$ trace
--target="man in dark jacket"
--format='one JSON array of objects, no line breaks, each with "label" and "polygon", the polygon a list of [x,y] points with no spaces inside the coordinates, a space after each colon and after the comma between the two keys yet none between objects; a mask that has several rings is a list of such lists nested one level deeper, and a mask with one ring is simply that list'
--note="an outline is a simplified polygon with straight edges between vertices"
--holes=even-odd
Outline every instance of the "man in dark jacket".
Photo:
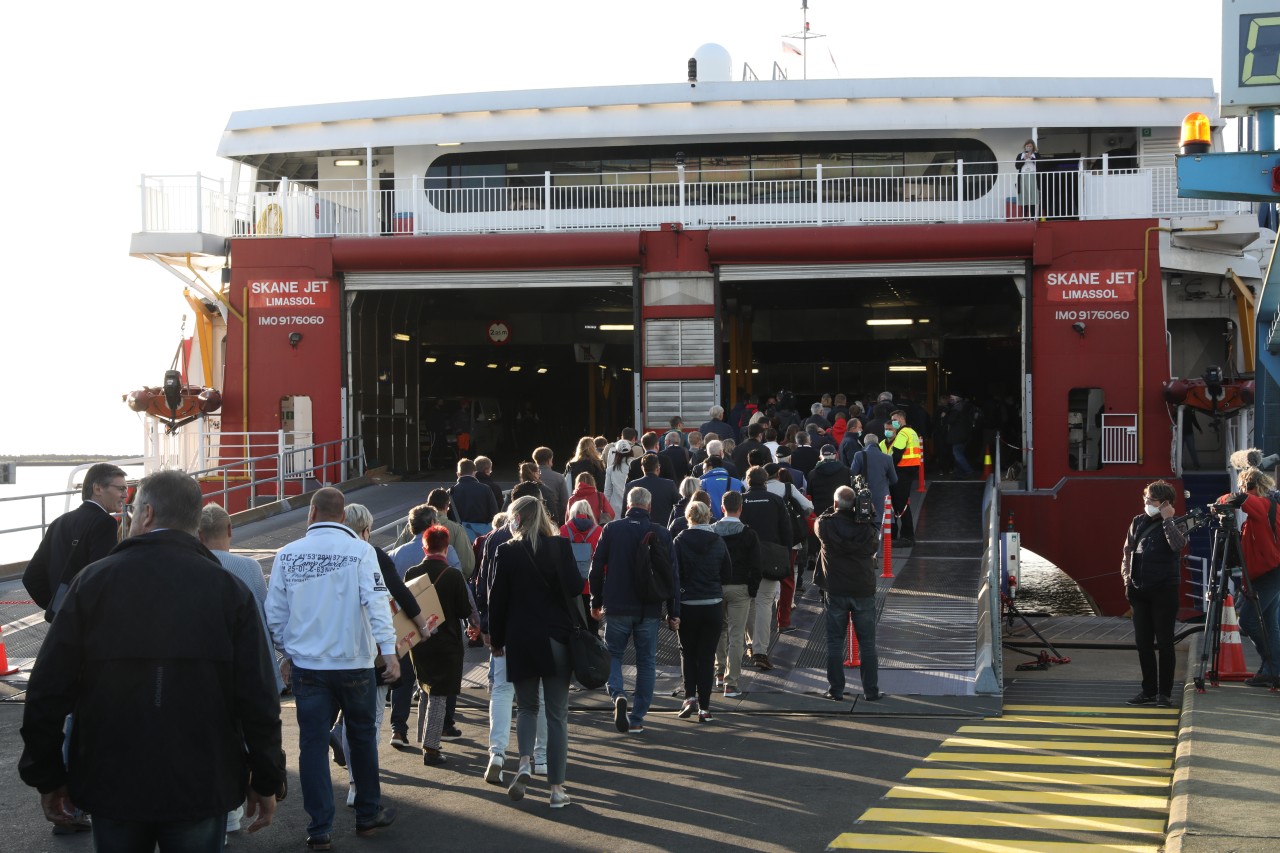
[{"label": "man in dark jacket", "polygon": [[[743,496],[742,522],[756,532],[762,543],[768,543],[762,550],[762,569],[766,574],[771,562],[776,562],[781,570],[781,561],[785,560],[789,571],[793,539],[790,519],[782,498],[767,490],[768,473],[765,468],[758,466],[747,471],[746,490]],[[774,602],[780,590],[780,579],[762,577],[757,596],[753,598],[749,616],[750,634],[754,665],[765,671],[774,668],[767,655],[773,628],[777,621],[774,611]],[[771,552],[777,555],[771,558]]]},{"label": "man in dark jacket", "polygon": [[[82,571],[71,585],[37,657],[26,696],[22,733],[25,746],[18,768],[23,781],[39,790],[46,819],[67,825],[76,806],[91,812],[97,849],[131,849],[159,844],[164,849],[218,849],[224,837],[227,813],[246,800],[251,833],[270,824],[286,782],[278,696],[257,602],[246,586],[231,575],[197,539],[202,496],[196,481],[180,471],[163,471],[142,481],[128,539],[103,559]],[[74,710],[69,763],[62,758],[64,720]]]},{"label": "man in dark jacket", "polygon": [[974,435],[974,420],[980,417],[968,400],[956,394],[951,394],[948,399],[949,406],[944,415],[944,421],[947,440],[950,445],[958,476],[962,478],[972,477],[975,472],[967,457],[967,447]]},{"label": "man in dark jacket", "polygon": [[848,419],[846,432],[838,447],[838,455],[842,464],[847,468],[852,465],[854,456],[861,448],[863,439],[862,422],[856,417]]},{"label": "man in dark jacket", "polygon": [[669,472],[671,481],[678,486],[690,473],[690,453],[682,444],[683,433],[673,431],[666,434],[665,439],[665,447],[660,453],[664,461],[660,468]]},{"label": "man in dark jacket", "polygon": [[[671,565],[671,536],[664,526],[651,522],[651,496],[646,488],[634,488],[627,494],[628,506],[625,516],[605,525],[594,555],[588,580],[591,592],[591,616],[598,621],[608,613],[605,636],[612,660],[607,689],[614,703],[614,723],[619,732],[643,732],[643,720],[651,703],[656,675],[657,638],[663,603],[644,603],[637,597],[634,579],[634,568],[637,552],[646,534],[653,532],[657,538],[659,552],[665,551],[667,566]],[[622,676],[622,661],[629,640],[634,645],[637,671],[633,701],[629,709]]]},{"label": "man in dark jacket", "polygon": [[733,568],[732,580],[721,588],[725,603],[725,628],[721,635],[716,654],[716,672],[718,678],[722,678],[725,698],[739,698],[742,694],[740,688],[741,663],[745,646],[745,635],[751,603],[758,591],[761,580],[761,560],[758,534],[741,522],[742,494],[735,491],[727,491],[722,498],[723,518],[714,525],[715,530],[723,538],[728,549]]},{"label": "man in dark jacket", "polygon": [[681,497],[675,483],[659,473],[662,457],[654,453],[647,453],[637,461],[641,466],[643,476],[628,483],[626,487],[628,492],[637,487],[646,489],[651,495],[650,511],[651,519],[665,520],[669,518],[673,507],[680,501]]},{"label": "man in dark jacket", "polygon": [[488,456],[477,456],[474,461],[476,468],[476,479],[490,489],[495,499],[495,505],[500,506],[503,501],[503,492],[501,487],[492,477],[493,462]]},{"label": "man in dark jacket", "polygon": [[820,460],[818,449],[812,445],[812,436],[808,433],[803,431],[796,434],[795,438],[796,446],[791,453],[789,462],[790,466],[801,471],[807,477],[808,473],[817,465]]},{"label": "man in dark jacket", "polygon": [[861,662],[860,674],[865,698],[874,702],[883,696],[878,687],[878,663],[875,642],[876,605],[876,579],[875,556],[878,546],[877,532],[874,520],[858,519],[854,509],[856,497],[852,488],[840,487],[835,494],[833,507],[822,514],[816,522],[815,531],[821,545],[815,582],[824,592],[827,639],[827,671],[830,688],[825,696],[838,701],[843,699],[845,684],[844,665],[848,624],[851,618],[859,646]]},{"label": "man in dark jacket", "polygon": [[885,500],[891,493],[891,487],[897,483],[898,474],[892,458],[881,450],[877,436],[867,433],[864,439],[864,449],[856,454],[850,472],[852,476],[863,475],[866,479],[873,494],[873,506],[877,512],[882,512]]},{"label": "man in dark jacket", "polygon": [[710,440],[713,436],[717,436],[721,439],[735,439],[734,429],[724,420],[724,410],[722,406],[712,406],[709,412],[710,420],[702,424],[699,429],[705,440]]},{"label": "man in dark jacket", "polygon": [[464,458],[459,461],[457,467],[457,482],[449,489],[453,509],[459,522],[465,524],[470,523],[484,525],[488,525],[498,510],[498,505],[491,490],[476,478],[477,470],[474,462]]},{"label": "man in dark jacket", "polygon": [[836,448],[830,445],[823,445],[821,452],[821,460],[813,469],[808,476],[809,494],[815,508],[830,507],[833,503],[835,490],[841,486],[849,486],[852,482],[850,470],[838,460]]},{"label": "man in dark jacket", "polygon": [[[746,433],[747,437],[734,448],[732,460],[737,471],[746,471],[750,466],[749,455],[753,450],[762,448],[761,436],[764,430],[764,425],[758,422],[747,426]],[[770,453],[770,462],[772,457]]]},{"label": "man in dark jacket", "polygon": [[36,552],[24,570],[23,584],[37,605],[45,609],[45,621],[53,621],[67,588],[81,569],[109,554],[118,542],[118,524],[111,514],[120,512],[124,504],[127,488],[125,472],[111,463],[98,463],[88,469],[82,487],[82,504],[76,509],[61,516],[50,525]]},{"label": "man in dark jacket", "polygon": [[670,481],[674,481],[669,462],[665,456],[659,454],[659,435],[654,432],[647,432],[642,436],[640,442],[644,452],[630,462],[628,469],[627,482],[629,483],[645,476],[645,471],[641,464],[647,456],[653,456],[658,459],[659,465],[658,474]]}]

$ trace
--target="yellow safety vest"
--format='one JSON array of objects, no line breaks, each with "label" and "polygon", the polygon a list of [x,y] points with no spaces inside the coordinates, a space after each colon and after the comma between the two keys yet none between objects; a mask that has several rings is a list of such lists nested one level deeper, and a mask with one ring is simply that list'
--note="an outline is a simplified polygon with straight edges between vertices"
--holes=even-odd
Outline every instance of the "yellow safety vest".
[{"label": "yellow safety vest", "polygon": [[894,449],[903,449],[901,460],[897,463],[898,467],[914,467],[923,465],[923,458],[921,442],[917,433],[909,427],[902,427],[897,432],[891,444],[886,444],[886,440],[880,441],[880,449],[887,454],[891,454]]}]

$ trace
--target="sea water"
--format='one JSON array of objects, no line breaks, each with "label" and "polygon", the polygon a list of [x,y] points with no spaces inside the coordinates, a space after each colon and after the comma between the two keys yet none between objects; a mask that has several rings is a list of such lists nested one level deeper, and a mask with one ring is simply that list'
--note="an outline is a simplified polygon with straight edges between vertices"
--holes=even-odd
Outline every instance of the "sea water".
[{"label": "sea water", "polygon": [[[76,475],[75,492],[68,497],[64,494],[68,489],[68,478],[76,466],[64,465],[41,466],[35,465],[18,465],[16,471],[16,482],[11,485],[0,485],[0,531],[9,531],[15,528],[35,526],[32,530],[0,533],[0,565],[24,561],[30,558],[38,546],[42,535],[39,525],[50,523],[60,515],[80,505],[79,482],[83,477],[83,470]],[[142,476],[142,466],[123,466],[127,477],[132,481]],[[2,500],[19,497],[25,498],[20,500]],[[33,497],[38,495],[51,495],[43,498]]]}]

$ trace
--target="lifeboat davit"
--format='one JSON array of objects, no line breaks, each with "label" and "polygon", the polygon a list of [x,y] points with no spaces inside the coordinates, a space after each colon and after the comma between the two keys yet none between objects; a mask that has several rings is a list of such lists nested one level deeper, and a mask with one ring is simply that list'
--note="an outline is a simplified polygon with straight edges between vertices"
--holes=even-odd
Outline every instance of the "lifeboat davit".
[{"label": "lifeboat davit", "polygon": [[202,416],[218,412],[223,401],[220,392],[212,388],[177,382],[167,375],[164,386],[147,386],[129,393],[123,399],[131,410],[154,417],[164,423],[170,433]]}]

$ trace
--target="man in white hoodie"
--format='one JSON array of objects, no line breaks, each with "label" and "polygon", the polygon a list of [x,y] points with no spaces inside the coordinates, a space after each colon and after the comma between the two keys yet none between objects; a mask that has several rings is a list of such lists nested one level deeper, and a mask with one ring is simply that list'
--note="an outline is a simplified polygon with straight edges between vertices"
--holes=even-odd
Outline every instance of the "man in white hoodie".
[{"label": "man in white hoodie", "polygon": [[381,807],[374,709],[377,689],[375,659],[380,652],[389,682],[400,676],[388,594],[373,548],[343,524],[346,499],[336,488],[321,488],[311,499],[306,536],[279,549],[273,564],[266,604],[267,621],[275,644],[286,653],[281,668],[295,695],[299,731],[299,772],[305,809],[310,817],[307,842],[310,849],[329,850],[335,808],[328,759],[329,732],[338,710],[343,712],[350,749],[348,759],[356,787],[356,834],[366,836],[394,822],[395,809]]}]

